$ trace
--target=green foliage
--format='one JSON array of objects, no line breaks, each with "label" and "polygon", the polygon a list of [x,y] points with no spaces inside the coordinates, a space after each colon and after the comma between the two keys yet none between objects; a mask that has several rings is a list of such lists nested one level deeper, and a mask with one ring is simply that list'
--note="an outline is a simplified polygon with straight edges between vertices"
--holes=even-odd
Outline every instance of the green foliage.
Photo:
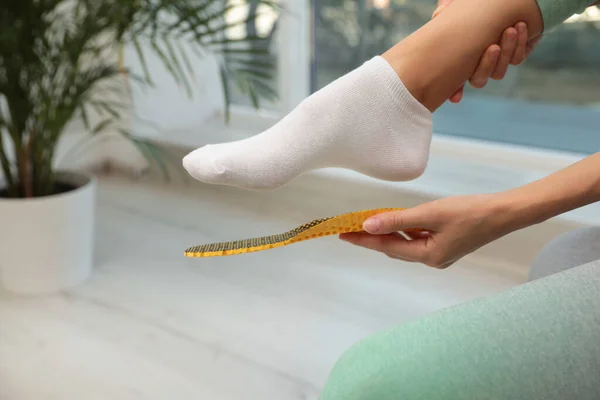
[{"label": "green foliage", "polygon": [[[54,154],[59,140],[67,125],[79,116],[92,136],[118,125],[123,107],[118,100],[127,95],[123,78],[152,86],[151,72],[146,63],[146,52],[155,52],[176,81],[191,95],[190,81],[194,75],[194,65],[182,42],[198,56],[208,53],[220,55],[220,75],[225,89],[233,84],[243,89],[257,107],[259,98],[272,98],[275,93],[271,85],[275,63],[265,46],[255,45],[269,39],[252,34],[238,39],[229,39],[225,33],[230,27],[243,26],[257,17],[257,10],[231,24],[224,17],[234,7],[224,0],[4,0],[0,13],[0,140],[0,170],[11,197],[37,197],[51,194],[54,187]],[[118,55],[125,46],[133,48],[142,66],[144,76],[134,76],[119,65]],[[157,163],[156,150],[146,142],[136,139],[121,129],[123,135],[131,139],[144,155]],[[277,7],[269,0],[250,0],[268,7]],[[100,117],[100,122],[90,127],[91,114]],[[226,110],[229,111],[229,99],[226,94]]]},{"label": "green foliage", "polygon": [[[358,67],[367,59],[377,54],[383,53],[431,19],[431,15],[437,4],[437,0],[391,0],[387,2],[379,2],[371,0],[320,0],[315,3],[315,31],[317,46],[316,50],[320,65],[338,69],[342,66],[340,71],[336,71],[336,75],[340,75]],[[377,3],[384,4],[383,8],[376,8]]]}]

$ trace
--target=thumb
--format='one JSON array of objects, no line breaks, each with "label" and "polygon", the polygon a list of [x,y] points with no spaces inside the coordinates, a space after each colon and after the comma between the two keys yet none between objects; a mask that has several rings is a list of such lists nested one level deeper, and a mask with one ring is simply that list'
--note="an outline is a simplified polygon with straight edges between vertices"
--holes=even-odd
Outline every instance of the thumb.
[{"label": "thumb", "polygon": [[382,213],[374,216],[366,220],[363,224],[363,228],[367,233],[372,234],[384,235],[405,230],[416,229],[424,229],[433,228],[433,221],[424,214],[422,206],[409,209]]}]

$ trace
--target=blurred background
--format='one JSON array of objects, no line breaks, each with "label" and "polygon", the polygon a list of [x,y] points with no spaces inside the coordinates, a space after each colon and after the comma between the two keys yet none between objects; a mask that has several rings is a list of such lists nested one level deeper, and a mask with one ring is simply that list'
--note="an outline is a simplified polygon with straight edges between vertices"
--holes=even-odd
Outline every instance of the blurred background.
[{"label": "blurred background", "polygon": [[[268,251],[230,257],[191,259],[182,254],[189,246],[282,233],[317,218],[377,207],[409,207],[446,196],[500,191],[523,185],[600,150],[600,8],[592,7],[546,35],[523,66],[510,68],[506,78],[475,91],[468,84],[461,104],[447,104],[435,113],[431,158],[426,174],[413,182],[381,182],[345,170],[327,169],[309,173],[273,192],[257,192],[203,184],[188,177],[181,165],[182,156],[203,145],[248,138],[270,127],[306,97],[390,47],[430,21],[436,0],[106,0],[98,3],[85,0],[11,0],[0,9],[0,153],[3,171],[21,171],[14,177],[21,179],[32,165],[34,172],[70,171],[81,177],[94,177],[80,191],[86,198],[41,195],[32,200],[25,193],[8,199],[8,174],[0,175],[0,373],[0,400],[136,400],[316,400],[336,360],[353,343],[375,332],[453,305],[499,292],[526,282],[530,262],[547,242],[565,231],[600,223],[600,208],[595,204],[507,236],[473,253],[445,272],[394,260],[328,237]],[[90,86],[91,97],[76,98],[66,70],[86,79],[99,71],[107,74],[106,87]],[[23,162],[32,146],[51,163]],[[53,7],[61,5],[36,22],[33,7]],[[7,127],[22,116],[29,116],[18,130]],[[89,48],[78,44],[94,30]],[[67,118],[54,107],[70,110]],[[83,51],[82,63],[71,61]],[[12,291],[9,281],[23,283]],[[39,131],[51,133],[41,141]]]},{"label": "blurred background", "polygon": [[[600,101],[600,9],[591,6],[584,14],[574,16],[545,36],[527,61],[518,68],[511,68],[503,81],[492,81],[482,90],[474,90],[467,85],[466,101],[459,106],[447,105],[436,116],[436,131],[444,134],[559,150],[588,153],[600,145],[600,139],[594,126]],[[375,54],[380,54],[427,22],[436,6],[435,0],[383,0],[341,1],[320,1],[314,3],[314,46],[313,89],[318,89],[342,73],[354,68]],[[542,126],[545,118],[549,123]]]},{"label": "blurred background", "polygon": [[[600,100],[600,8],[591,6],[582,14],[575,15],[545,36],[525,63],[517,68],[511,67],[503,81],[490,81],[483,90],[473,89],[468,84],[464,103],[457,105],[448,104],[435,115],[436,133],[578,153],[588,153],[600,145],[600,137],[594,127]],[[382,53],[429,21],[437,3],[433,0],[325,0],[311,3],[310,30],[311,37],[310,92],[316,91],[375,55]],[[252,23],[246,28],[253,33],[259,25],[264,32],[277,33],[277,17],[273,15],[257,24]],[[248,104],[245,98],[235,98],[238,104]]]}]

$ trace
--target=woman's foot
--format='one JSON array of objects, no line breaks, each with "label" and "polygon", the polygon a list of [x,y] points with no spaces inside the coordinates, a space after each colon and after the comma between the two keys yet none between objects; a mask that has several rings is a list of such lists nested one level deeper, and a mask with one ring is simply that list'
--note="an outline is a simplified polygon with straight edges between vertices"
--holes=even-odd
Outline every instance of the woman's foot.
[{"label": "woman's foot", "polygon": [[248,189],[274,189],[287,183],[301,174],[311,170],[329,167],[339,167],[353,170],[378,179],[393,181],[405,181],[414,179],[422,174],[427,164],[432,132],[432,113],[414,98],[385,58],[377,56],[313,94],[279,122],[265,132],[245,140],[224,144],[205,146],[192,152],[184,158],[183,165],[190,175],[202,182],[227,185]]}]

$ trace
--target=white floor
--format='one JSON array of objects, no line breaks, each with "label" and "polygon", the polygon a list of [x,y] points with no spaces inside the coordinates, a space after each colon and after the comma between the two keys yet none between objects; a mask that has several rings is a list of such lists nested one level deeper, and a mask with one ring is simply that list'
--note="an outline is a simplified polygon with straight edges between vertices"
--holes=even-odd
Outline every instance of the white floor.
[{"label": "white floor", "polygon": [[326,183],[317,184],[306,178],[275,192],[261,194],[220,187],[209,187],[194,183],[187,187],[124,182],[110,179],[101,181],[98,206],[97,267],[92,279],[83,286],[52,297],[22,298],[0,293],[0,399],[5,400],[205,400],[316,400],[335,361],[347,347],[373,332],[453,304],[506,289],[519,282],[489,273],[485,266],[463,263],[447,271],[432,270],[422,266],[403,263],[351,246],[331,237],[269,251],[239,256],[207,259],[187,259],[182,252],[191,245],[277,233],[318,217],[365,208],[401,206],[401,200],[380,193],[349,190]]}]

